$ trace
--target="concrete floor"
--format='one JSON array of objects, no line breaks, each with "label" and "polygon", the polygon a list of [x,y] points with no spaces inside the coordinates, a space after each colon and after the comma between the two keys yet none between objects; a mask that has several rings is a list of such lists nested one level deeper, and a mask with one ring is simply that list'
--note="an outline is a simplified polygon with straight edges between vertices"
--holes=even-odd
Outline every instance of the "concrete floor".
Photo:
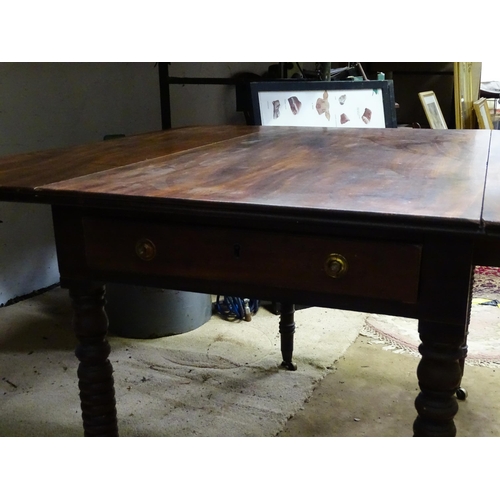
[{"label": "concrete floor", "polygon": [[[412,435],[412,425],[416,415],[414,400],[418,393],[418,386],[415,372],[419,359],[406,353],[397,354],[386,350],[379,344],[373,344],[369,338],[360,336],[335,365],[334,370],[319,383],[304,409],[291,418],[280,436],[322,437],[335,436],[408,437]],[[488,367],[466,366],[462,385],[468,390],[468,399],[459,402],[459,411],[455,419],[458,437],[500,437],[500,371]]]},{"label": "concrete floor", "polygon": [[[408,437],[412,435],[412,425],[416,415],[414,400],[418,393],[416,373],[418,358],[407,353],[395,353],[384,349],[380,343],[375,343],[369,338],[360,335],[335,364],[328,375],[320,382],[302,409],[291,418],[280,433],[279,437],[350,437],[365,436]],[[500,370],[487,367],[466,366],[463,384],[469,394],[467,400],[459,402],[459,412],[455,420],[459,436],[489,437],[500,436]],[[50,311],[58,316],[68,315],[67,305]],[[18,324],[26,323],[26,317],[19,317]]]}]

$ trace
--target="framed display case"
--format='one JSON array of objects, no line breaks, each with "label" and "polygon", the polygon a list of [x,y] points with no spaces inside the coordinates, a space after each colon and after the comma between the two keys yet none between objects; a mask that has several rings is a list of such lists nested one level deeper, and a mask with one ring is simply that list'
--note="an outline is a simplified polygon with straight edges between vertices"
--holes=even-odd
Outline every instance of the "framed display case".
[{"label": "framed display case", "polygon": [[393,82],[389,80],[337,81],[314,81],[288,80],[286,81],[260,82],[250,83],[253,124],[267,126],[300,126],[323,127],[365,128],[390,128],[397,127],[396,110]]}]

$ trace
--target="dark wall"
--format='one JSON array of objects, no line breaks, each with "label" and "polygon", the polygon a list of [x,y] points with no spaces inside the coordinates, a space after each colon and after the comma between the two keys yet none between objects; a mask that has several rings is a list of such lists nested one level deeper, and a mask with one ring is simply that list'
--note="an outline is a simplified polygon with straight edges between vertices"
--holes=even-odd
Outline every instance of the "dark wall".
[{"label": "dark wall", "polygon": [[398,124],[410,124],[417,121],[423,128],[430,128],[417,93],[425,91],[434,91],[449,129],[455,127],[455,121],[453,71],[453,62],[370,62],[361,64],[370,79],[376,79],[377,72],[384,72],[386,79],[394,80],[395,99],[399,106],[397,113]]}]

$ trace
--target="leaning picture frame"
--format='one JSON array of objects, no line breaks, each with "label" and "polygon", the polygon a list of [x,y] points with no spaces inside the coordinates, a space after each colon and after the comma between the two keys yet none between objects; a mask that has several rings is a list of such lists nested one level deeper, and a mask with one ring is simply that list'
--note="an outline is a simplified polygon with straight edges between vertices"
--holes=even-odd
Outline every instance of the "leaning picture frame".
[{"label": "leaning picture frame", "polygon": [[440,107],[436,96],[433,91],[425,91],[418,94],[426,116],[429,123],[431,129],[446,129],[448,128]]},{"label": "leaning picture frame", "polygon": [[300,126],[352,128],[397,128],[396,109],[393,80],[333,81],[317,81],[287,80],[285,81],[259,82],[250,83],[250,95],[252,110],[252,124],[266,126]]},{"label": "leaning picture frame", "polygon": [[490,113],[490,111],[488,106],[488,102],[486,98],[481,98],[473,103],[474,110],[477,118],[478,125],[480,129],[486,129],[491,130],[494,128]]}]

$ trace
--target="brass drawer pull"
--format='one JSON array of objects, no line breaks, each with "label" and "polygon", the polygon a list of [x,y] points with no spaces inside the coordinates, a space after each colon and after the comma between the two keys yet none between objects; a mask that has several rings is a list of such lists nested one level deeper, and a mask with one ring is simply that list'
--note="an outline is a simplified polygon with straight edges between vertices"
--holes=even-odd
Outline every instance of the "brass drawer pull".
[{"label": "brass drawer pull", "polygon": [[140,239],[136,244],[135,249],[137,256],[142,260],[147,261],[151,261],[156,255],[156,248],[154,244],[151,240],[147,239]]},{"label": "brass drawer pull", "polygon": [[343,256],[339,254],[331,253],[325,262],[324,269],[327,275],[333,278],[339,278],[345,274],[348,270],[348,266],[347,259]]}]

